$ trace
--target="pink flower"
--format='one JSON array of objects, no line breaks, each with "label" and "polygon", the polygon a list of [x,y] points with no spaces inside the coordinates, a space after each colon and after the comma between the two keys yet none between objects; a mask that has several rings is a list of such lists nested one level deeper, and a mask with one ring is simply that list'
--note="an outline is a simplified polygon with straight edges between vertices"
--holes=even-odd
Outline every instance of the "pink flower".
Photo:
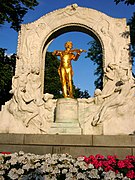
[{"label": "pink flower", "polygon": [[92,163],[94,167],[98,169],[100,167],[104,170],[102,171],[106,171],[106,172],[111,170],[115,172],[116,174],[121,173],[123,173],[125,177],[126,176],[131,179],[135,179],[135,174],[134,170],[135,166],[135,156],[125,156],[127,157],[123,160],[119,160],[117,156],[114,156],[108,155],[106,159],[103,155],[98,154],[94,156],[92,155],[88,156],[90,157],[85,157],[84,155],[84,161],[88,164]]},{"label": "pink flower", "polygon": [[2,154],[11,154],[11,152],[0,152]]},{"label": "pink flower", "polygon": [[89,158],[85,156],[84,155],[84,160],[88,165],[89,161]]},{"label": "pink flower", "polygon": [[98,163],[98,161],[94,164],[96,168],[102,167],[102,162],[100,160]]},{"label": "pink flower", "polygon": [[125,167],[125,163],[121,160],[119,160],[118,163],[118,167],[120,168],[124,168]]},{"label": "pink flower", "polygon": [[115,170],[115,173],[118,174],[120,172],[117,170]]},{"label": "pink flower", "polygon": [[112,170],[113,171],[115,170],[110,166],[106,166],[108,167],[105,167],[104,171],[105,169],[105,172]]},{"label": "pink flower", "polygon": [[134,167],[130,160],[128,159],[127,159],[123,160],[123,161],[127,169],[128,168],[129,169],[134,168]]},{"label": "pink flower", "polygon": [[98,154],[94,157],[97,159],[105,159],[105,157],[99,154]]},{"label": "pink flower", "polygon": [[115,156],[109,156],[111,155],[107,156],[107,158],[110,164],[115,163],[116,165],[116,161],[117,157]]},{"label": "pink flower", "polygon": [[95,160],[95,157],[92,155],[90,155],[89,158],[91,160]]},{"label": "pink flower", "polygon": [[129,155],[125,157],[127,158],[125,159],[128,159],[134,161],[135,161],[135,156]]},{"label": "pink flower", "polygon": [[109,164],[107,160],[105,162],[104,160],[102,164],[104,164],[102,165],[106,167],[110,165]]},{"label": "pink flower", "polygon": [[131,170],[127,172],[126,176],[131,179],[135,178],[135,174],[134,170]]}]

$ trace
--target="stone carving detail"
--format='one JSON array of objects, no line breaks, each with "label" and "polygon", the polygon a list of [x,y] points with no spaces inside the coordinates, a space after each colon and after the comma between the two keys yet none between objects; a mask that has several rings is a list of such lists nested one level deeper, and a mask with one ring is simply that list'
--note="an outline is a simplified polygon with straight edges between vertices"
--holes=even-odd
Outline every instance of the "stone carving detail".
[{"label": "stone carving detail", "polygon": [[[18,37],[17,58],[15,75],[12,80],[12,88],[10,92],[12,95],[12,99],[5,103],[0,114],[0,133],[35,133],[39,134],[52,132],[54,127],[57,133],[58,127],[62,133],[65,129],[60,129],[65,126],[68,133],[74,132],[70,129],[73,125],[69,123],[63,125],[62,123],[58,124],[55,121],[55,112],[57,100],[53,99],[53,94],[43,94],[44,70],[45,59],[44,57],[47,47],[53,39],[50,38],[55,36],[59,30],[61,34],[66,32],[62,28],[77,26],[84,32],[94,33],[101,43],[103,53],[104,85],[103,90],[97,89],[95,91],[94,97],[87,99],[77,99],[75,104],[76,112],[75,117],[77,117],[77,123],[74,124],[74,129],[78,128],[78,133],[87,134],[132,134],[135,129],[135,95],[134,97],[135,89],[135,80],[132,75],[132,68],[131,59],[129,51],[130,40],[129,35],[129,28],[126,24],[126,19],[116,19],[108,16],[98,11],[91,9],[79,7],[76,3],[65,8],[54,11],[29,24],[22,25]],[[63,108],[61,112],[64,112],[65,105],[59,107]],[[68,99],[69,107],[73,105],[70,103],[70,99]]]}]

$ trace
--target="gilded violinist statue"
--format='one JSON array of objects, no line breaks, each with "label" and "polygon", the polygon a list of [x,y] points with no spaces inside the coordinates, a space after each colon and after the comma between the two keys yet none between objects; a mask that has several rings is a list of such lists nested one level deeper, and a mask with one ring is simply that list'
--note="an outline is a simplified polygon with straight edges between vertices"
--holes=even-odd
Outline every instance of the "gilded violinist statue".
[{"label": "gilded violinist statue", "polygon": [[72,60],[77,61],[79,57],[82,52],[86,52],[85,50],[79,49],[72,49],[73,47],[73,45],[71,41],[69,41],[65,43],[65,49],[64,51],[60,50],[55,50],[53,53],[53,55],[60,56],[61,62],[60,60],[60,65],[58,69],[58,74],[59,74],[62,85],[62,89],[64,98],[73,98],[72,81],[73,73],[72,66],[71,62]]}]

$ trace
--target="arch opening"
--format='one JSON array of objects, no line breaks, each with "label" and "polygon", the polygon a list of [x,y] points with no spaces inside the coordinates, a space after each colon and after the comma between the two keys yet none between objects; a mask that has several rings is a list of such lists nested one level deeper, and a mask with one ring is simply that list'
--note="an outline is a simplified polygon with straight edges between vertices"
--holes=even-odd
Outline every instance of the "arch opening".
[{"label": "arch opening", "polygon": [[[46,60],[45,61],[46,53],[49,49],[50,52],[56,50],[64,50],[64,45],[66,41],[72,41],[73,43],[73,48],[85,49],[88,53],[89,46],[88,43],[93,40],[95,40],[101,45],[102,53],[103,55],[103,44],[100,38],[97,34],[98,33],[94,33],[93,30],[83,25],[77,25],[69,25],[65,27],[59,28],[58,29],[53,31],[45,42],[44,46],[43,47],[43,57],[42,55],[43,61],[43,66],[45,66]],[[93,96],[95,88],[94,82],[96,78],[96,76],[94,76],[94,70],[92,70],[96,68],[96,66],[91,60],[90,62],[90,58],[84,58],[88,55],[85,53],[80,56],[80,57],[78,62],[76,62],[72,61],[73,71],[75,72],[73,78],[74,85],[82,91],[83,91],[87,90],[90,95]],[[81,33],[82,34],[81,37],[79,38],[87,38],[87,41],[85,45],[84,45],[82,40],[81,44],[77,44],[74,39],[74,43],[72,38],[76,39],[75,35],[79,37]],[[83,84],[89,83],[87,84],[89,85],[83,85],[85,87],[82,87],[82,84],[83,83],[79,83],[79,76],[81,79],[81,81],[84,81]],[[82,60],[85,65],[86,71],[83,68],[81,64],[82,63]],[[44,82],[43,86],[46,82],[45,77],[45,72],[43,72]],[[62,39],[66,40],[62,42],[60,46],[60,40],[57,41],[57,39]],[[102,63],[104,64],[103,60],[103,56],[102,59]],[[80,70],[79,67],[79,66],[82,67]],[[82,75],[81,77],[81,69],[82,71]],[[65,38],[60,38],[63,36]],[[82,77],[83,76],[84,79],[82,80]],[[68,40],[68,36],[69,34],[69,39]],[[44,89],[43,87],[43,91],[45,92]],[[54,43],[55,41],[58,43]],[[55,44],[53,45],[52,45],[53,43]],[[89,75],[88,73],[89,70]],[[87,45],[87,49],[86,47]]]}]

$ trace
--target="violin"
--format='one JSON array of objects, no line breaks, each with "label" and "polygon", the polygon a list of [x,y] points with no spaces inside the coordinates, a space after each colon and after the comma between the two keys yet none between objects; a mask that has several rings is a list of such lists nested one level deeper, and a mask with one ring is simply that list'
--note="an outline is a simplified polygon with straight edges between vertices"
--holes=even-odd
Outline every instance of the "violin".
[{"label": "violin", "polygon": [[[80,49],[72,49],[68,51],[70,52],[69,53],[77,52],[75,53],[79,54],[83,52],[88,52],[86,50]],[[59,53],[62,53],[64,51],[60,50],[56,50],[51,54],[56,55]]]},{"label": "violin", "polygon": [[68,52],[72,53],[75,52],[79,54],[83,52],[88,52],[86,50],[80,49],[73,49],[72,51],[72,49]]}]

